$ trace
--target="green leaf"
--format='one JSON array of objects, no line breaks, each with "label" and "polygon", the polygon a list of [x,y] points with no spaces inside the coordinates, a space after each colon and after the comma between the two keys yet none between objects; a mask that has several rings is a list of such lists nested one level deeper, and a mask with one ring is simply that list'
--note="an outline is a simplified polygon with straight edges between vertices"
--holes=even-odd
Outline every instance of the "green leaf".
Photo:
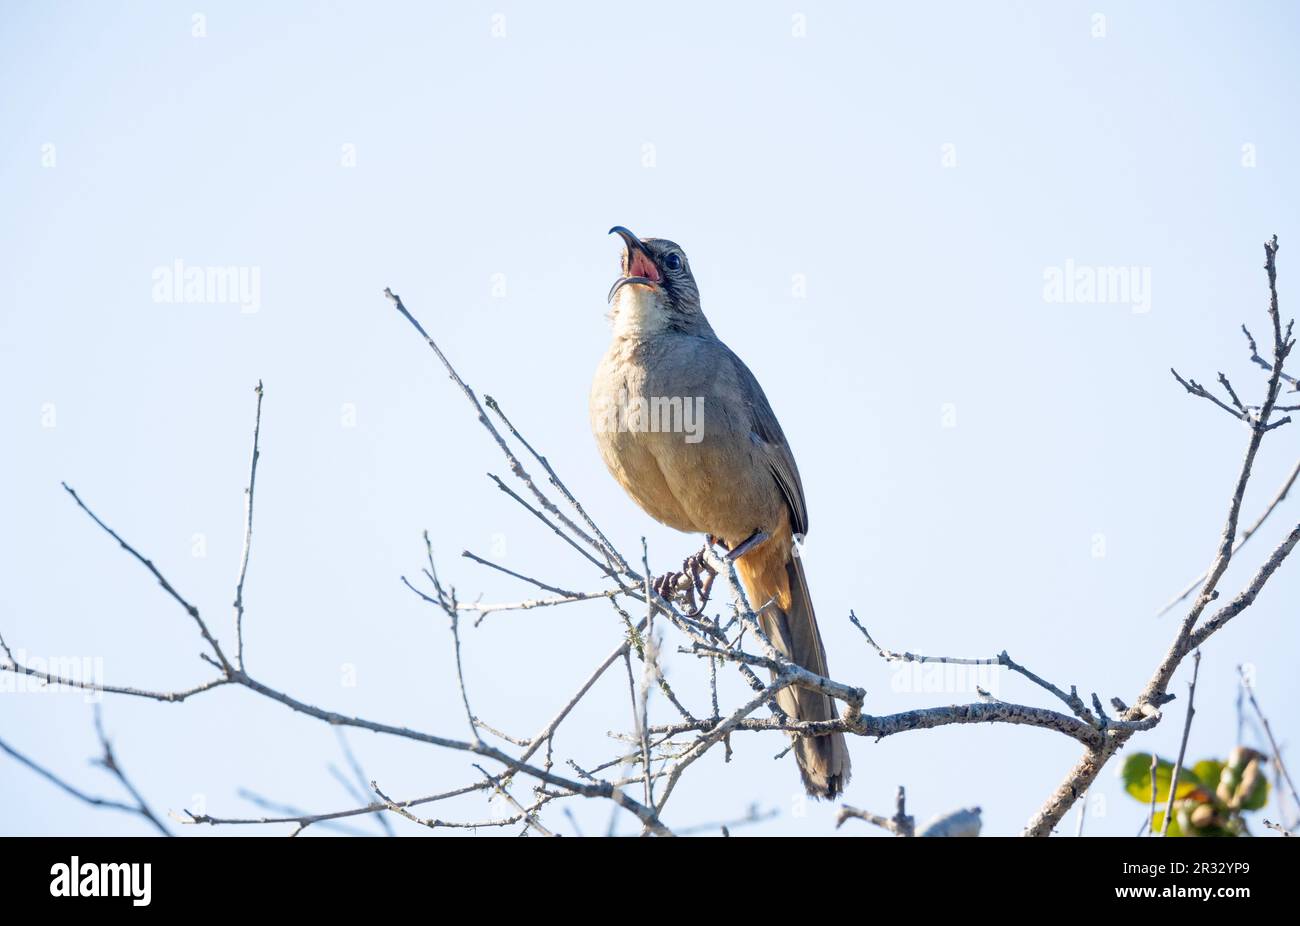
[{"label": "green leaf", "polygon": [[[1151,832],[1157,835],[1161,834],[1163,826],[1165,814],[1165,810],[1157,810],[1153,817]],[[1171,819],[1169,831],[1166,836],[1175,838],[1185,836],[1179,823],[1177,810],[1175,810],[1175,816]]]},{"label": "green leaf", "polygon": [[1212,759],[1206,759],[1195,764],[1193,771],[1207,790],[1213,791],[1217,789],[1225,763],[1221,761]]},{"label": "green leaf", "polygon": [[[1149,804],[1151,800],[1151,755],[1146,753],[1136,753],[1128,756],[1120,772],[1127,792],[1137,800]],[[1168,801],[1173,769],[1173,764],[1164,760],[1159,760],[1156,772],[1156,804],[1164,804]],[[1204,786],[1194,771],[1184,768],[1180,771],[1176,797],[1180,800],[1198,789],[1204,791]]]}]

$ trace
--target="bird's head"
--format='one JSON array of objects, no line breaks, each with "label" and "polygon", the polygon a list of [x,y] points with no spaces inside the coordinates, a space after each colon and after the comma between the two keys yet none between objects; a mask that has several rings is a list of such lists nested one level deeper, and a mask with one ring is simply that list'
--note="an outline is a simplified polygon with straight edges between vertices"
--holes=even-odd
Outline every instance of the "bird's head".
[{"label": "bird's head", "polygon": [[620,263],[621,274],[609,291],[608,301],[612,303],[616,328],[627,333],[650,334],[662,329],[693,330],[706,324],[701,311],[699,292],[683,249],[671,240],[651,238],[641,239],[623,226],[615,226],[609,233],[619,235],[624,245]]}]

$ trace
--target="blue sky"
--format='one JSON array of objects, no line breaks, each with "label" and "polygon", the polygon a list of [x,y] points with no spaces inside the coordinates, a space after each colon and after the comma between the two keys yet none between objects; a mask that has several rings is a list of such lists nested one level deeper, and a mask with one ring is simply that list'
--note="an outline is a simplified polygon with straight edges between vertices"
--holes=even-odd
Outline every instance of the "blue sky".
[{"label": "blue sky", "polygon": [[[398,583],[421,566],[423,529],[463,599],[516,600],[530,589],[458,557],[464,548],[564,586],[596,587],[598,577],[483,476],[504,470],[498,453],[423,345],[380,296],[385,285],[401,294],[473,386],[498,398],[626,553],[647,537],[652,566],[668,569],[698,543],[649,521],[606,474],[587,427],[586,392],[608,338],[604,296],[618,268],[614,223],[685,246],[713,326],[762,381],[799,460],[811,519],[806,564],[834,675],[865,687],[872,714],[971,699],[970,690],[921,691],[866,648],[846,617],[853,608],[883,646],[929,653],[1011,656],[1059,684],[1133,700],[1169,644],[1174,624],[1153,613],[1212,557],[1246,434],[1225,415],[1181,393],[1168,367],[1210,382],[1223,369],[1245,397],[1263,391],[1237,326],[1265,327],[1262,240],[1277,233],[1284,314],[1296,314],[1290,281],[1300,262],[1295,10],[1281,3],[663,4],[205,4],[201,10],[166,4],[10,4],[0,16],[0,198],[0,377],[5,477],[0,484],[0,627],[10,645],[33,655],[100,658],[109,683],[180,688],[208,677],[190,621],[63,494],[64,479],[229,634],[256,381],[266,383],[257,525],[246,591],[248,670],[271,684],[326,707],[460,737],[465,734],[446,623]],[[340,758],[332,730],[232,689],[176,706],[109,698],[102,708],[121,760],[156,807],[248,815],[239,788],[317,811],[351,804],[327,769]],[[1079,754],[1065,737],[1025,728],[968,726],[854,743],[849,803],[885,811],[902,783],[918,816],[979,804],[989,833],[1017,833]],[[465,668],[477,712],[515,735],[532,735],[619,637],[617,616],[601,603],[491,618],[464,634]],[[1279,738],[1295,741],[1297,567],[1289,562],[1250,611],[1213,639],[1202,662],[1190,756],[1224,755],[1235,743],[1235,665],[1249,662]],[[794,767],[775,740],[752,737],[697,764],[673,798],[670,823],[728,818],[755,802],[779,815],[750,833],[831,833],[835,809],[799,801]],[[77,694],[0,694],[0,737],[88,789],[113,791],[86,759],[96,751],[89,706]],[[6,833],[142,833],[140,821],[82,807],[6,760],[0,824]],[[473,778],[468,759],[356,732],[350,737],[369,774],[394,796],[429,793]],[[155,301],[154,272],[176,262],[257,270],[259,305]],[[1149,280],[1149,304],[1045,299],[1045,275],[1070,263]],[[557,745],[594,762],[610,752],[605,730],[627,728],[630,710],[616,674]],[[1143,814],[1107,769],[1089,801],[1088,833],[1134,833]],[[1253,518],[1300,454],[1294,425],[1268,438],[1245,509]],[[1233,593],[1298,516],[1294,498],[1247,548],[1225,582]],[[1163,725],[1129,747],[1175,753],[1183,714],[1178,702]],[[699,699],[698,666],[668,649],[668,678]],[[1000,697],[1052,706],[1019,678],[999,678]],[[608,807],[574,806],[584,830],[601,830]],[[483,817],[482,801],[446,811]]]}]

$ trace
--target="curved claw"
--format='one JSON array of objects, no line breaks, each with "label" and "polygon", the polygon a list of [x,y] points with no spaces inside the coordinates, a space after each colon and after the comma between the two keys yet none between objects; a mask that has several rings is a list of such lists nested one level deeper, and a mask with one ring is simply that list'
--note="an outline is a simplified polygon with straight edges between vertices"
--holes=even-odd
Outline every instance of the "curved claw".
[{"label": "curved claw", "polygon": [[[691,581],[691,586],[687,591],[691,601],[691,609],[686,615],[691,618],[699,617],[703,613],[709,602],[712,585],[716,576],[716,571],[709,565],[704,556],[704,550],[684,560],[683,568]],[[695,605],[694,593],[698,591],[700,595],[699,606]],[[705,578],[701,578],[701,572],[705,573]]]},{"label": "curved claw", "polygon": [[[683,560],[681,571],[665,573],[653,580],[652,590],[666,601],[682,600],[688,605],[683,615],[691,619],[699,617],[708,605],[712,586],[717,574],[705,559],[705,550],[701,551]],[[696,593],[700,596],[697,604]]]}]

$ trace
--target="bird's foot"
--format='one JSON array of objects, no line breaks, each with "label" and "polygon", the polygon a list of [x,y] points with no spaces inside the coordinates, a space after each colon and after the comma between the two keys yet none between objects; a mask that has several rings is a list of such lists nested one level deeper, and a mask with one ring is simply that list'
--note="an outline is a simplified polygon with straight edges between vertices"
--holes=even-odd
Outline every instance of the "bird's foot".
[{"label": "bird's foot", "polygon": [[667,601],[673,602],[690,588],[689,578],[684,572],[673,571],[662,574],[652,580],[652,588],[655,594]]},{"label": "bird's foot", "polygon": [[[704,549],[682,561],[682,570],[666,573],[655,579],[652,585],[654,592],[667,601],[680,601],[686,608],[686,617],[694,618],[702,614],[708,603],[716,571],[708,564]],[[697,592],[699,596],[697,605]]]}]

